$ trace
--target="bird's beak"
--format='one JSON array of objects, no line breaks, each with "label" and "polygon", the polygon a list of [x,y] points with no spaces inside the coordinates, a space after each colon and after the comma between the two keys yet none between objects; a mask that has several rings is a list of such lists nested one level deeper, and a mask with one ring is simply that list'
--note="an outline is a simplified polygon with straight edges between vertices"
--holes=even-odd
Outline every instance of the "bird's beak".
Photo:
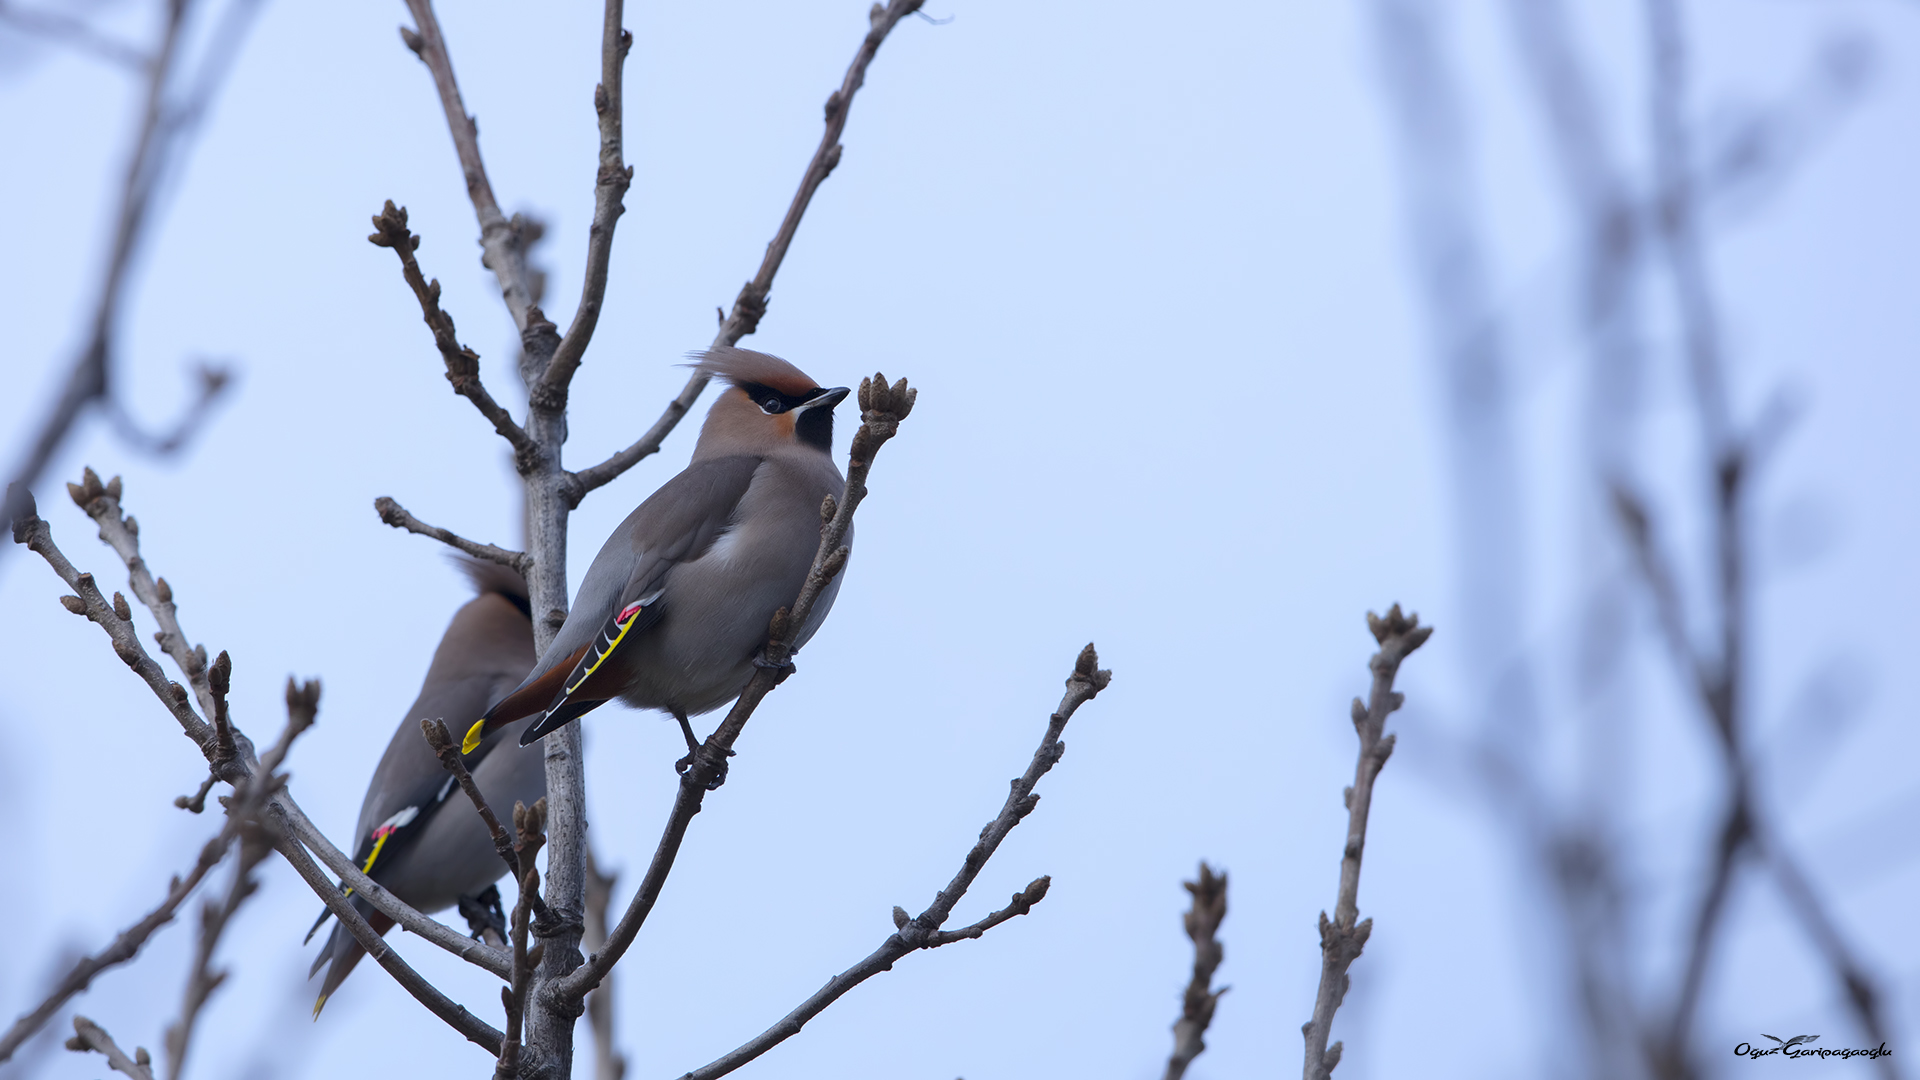
[{"label": "bird's beak", "polygon": [[824,407],[831,410],[849,395],[850,389],[846,387],[838,387],[823,390],[819,393],[792,411],[796,413],[812,409],[816,407]]}]

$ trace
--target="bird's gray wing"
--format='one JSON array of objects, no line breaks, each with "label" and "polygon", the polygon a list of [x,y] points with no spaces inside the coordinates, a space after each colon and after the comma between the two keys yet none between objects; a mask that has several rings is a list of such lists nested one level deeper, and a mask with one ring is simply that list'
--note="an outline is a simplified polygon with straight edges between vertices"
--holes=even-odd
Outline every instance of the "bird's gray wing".
[{"label": "bird's gray wing", "polygon": [[[559,726],[561,710],[576,709],[566,719],[614,694],[593,678],[622,645],[635,639],[657,620],[671,598],[666,578],[675,566],[701,557],[727,528],[763,459],[739,454],[696,462],[662,486],[616,528],[589,568],[567,620],[528,678],[469,732],[469,740],[533,712],[548,712],[540,727]],[[545,732],[531,728],[521,738],[535,739]]]}]

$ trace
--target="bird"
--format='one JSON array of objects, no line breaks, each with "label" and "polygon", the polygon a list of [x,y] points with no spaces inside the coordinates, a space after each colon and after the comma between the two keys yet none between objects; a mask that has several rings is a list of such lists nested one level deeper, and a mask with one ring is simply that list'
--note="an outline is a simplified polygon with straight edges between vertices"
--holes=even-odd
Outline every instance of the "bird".
[{"label": "bird", "polygon": [[[610,700],[664,712],[677,719],[691,754],[699,746],[688,717],[714,710],[738,696],[757,662],[776,610],[795,602],[820,544],[824,500],[841,500],[845,481],[832,459],[833,409],[850,391],[845,387],[825,388],[784,359],[751,350],[720,346],[695,355],[696,368],[728,384],[708,412],[688,466],[653,493],[616,528],[591,563],[564,623],[527,678],[469,729],[462,745],[474,746],[503,725],[539,714],[520,734],[522,744],[534,742]],[[796,640],[804,645],[832,608],[841,580],[837,575],[820,596]]]},{"label": "bird", "polygon": [[[492,909],[482,920],[503,931],[496,881],[507,872],[480,817],[422,735],[421,719],[443,720],[459,731],[521,681],[536,659],[526,583],[518,572],[496,563],[457,560],[478,593],[455,613],[435,652],[418,695],[399,723],[368,785],[356,828],[354,861],[367,874],[408,905],[428,914],[459,904],[464,912]],[[515,802],[534,803],[545,794],[544,755],[536,748],[522,747],[507,729],[468,751],[462,759],[497,818],[510,818]],[[315,1019],[365,952],[346,928],[337,925],[310,969],[309,978],[329,967],[313,1009]],[[377,933],[385,934],[394,921],[348,890],[351,901]],[[324,909],[307,935],[308,942],[331,913]]]}]

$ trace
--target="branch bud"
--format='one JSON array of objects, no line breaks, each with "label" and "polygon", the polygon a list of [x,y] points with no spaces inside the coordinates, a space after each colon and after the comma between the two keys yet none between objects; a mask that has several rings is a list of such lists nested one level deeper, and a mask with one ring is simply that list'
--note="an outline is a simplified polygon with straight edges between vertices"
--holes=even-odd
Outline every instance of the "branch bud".
[{"label": "branch bud", "polygon": [[116,591],[113,596],[112,605],[115,615],[123,621],[131,621],[132,613],[129,605],[122,593]]},{"label": "branch bud", "polygon": [[78,596],[66,595],[58,598],[64,608],[74,615],[84,616],[88,613],[85,602]]}]

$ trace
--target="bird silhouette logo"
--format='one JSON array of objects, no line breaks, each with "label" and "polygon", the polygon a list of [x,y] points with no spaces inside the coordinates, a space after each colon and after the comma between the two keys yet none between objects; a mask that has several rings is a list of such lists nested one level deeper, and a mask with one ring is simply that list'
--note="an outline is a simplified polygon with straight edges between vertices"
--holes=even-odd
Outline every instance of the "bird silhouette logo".
[{"label": "bird silhouette logo", "polygon": [[1812,1043],[1820,1037],[1816,1035],[1800,1035],[1784,1041],[1779,1038],[1762,1032],[1762,1036],[1772,1040],[1780,1045],[1775,1049],[1783,1051],[1788,1050],[1798,1045]]}]

